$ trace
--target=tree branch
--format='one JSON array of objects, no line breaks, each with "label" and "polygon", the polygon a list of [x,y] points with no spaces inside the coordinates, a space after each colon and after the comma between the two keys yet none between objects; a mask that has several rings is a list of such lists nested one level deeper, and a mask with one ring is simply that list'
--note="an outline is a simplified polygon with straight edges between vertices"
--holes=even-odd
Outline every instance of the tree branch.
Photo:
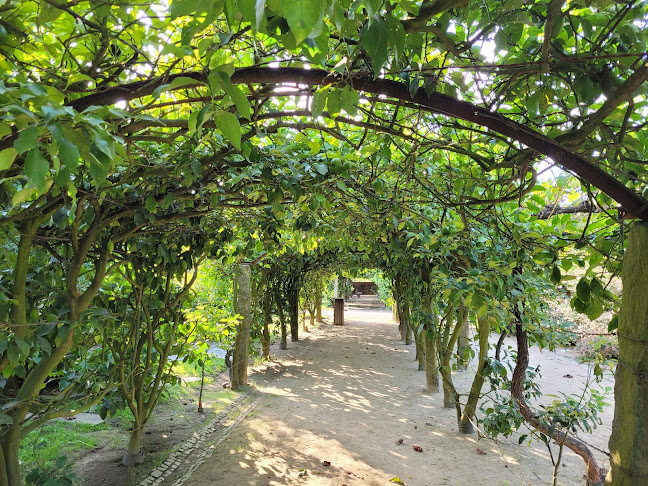
[{"label": "tree branch", "polygon": [[[356,74],[351,77],[355,88],[368,93],[386,96],[417,104],[423,110],[465,120],[482,126],[518,141],[532,149],[547,156],[564,169],[572,172],[601,190],[621,204],[630,216],[648,221],[648,201],[581,155],[574,152],[557,141],[488,109],[435,92],[428,94],[421,88],[412,98],[406,84],[386,79],[375,79],[363,74]],[[340,76],[323,70],[287,67],[281,68],[267,68],[249,67],[239,69],[230,77],[233,84],[245,84],[260,83],[269,84],[292,83],[310,85],[328,85],[340,82]],[[162,78],[125,84],[83,97],[70,103],[78,112],[92,105],[106,105],[134,99],[151,94],[159,86],[181,76],[193,78],[199,83],[206,82],[207,72],[186,72]],[[629,92],[630,88],[648,77],[648,66],[643,66],[622,84],[625,93]],[[609,99],[599,111],[597,117],[606,116],[612,103]],[[622,94],[618,91],[611,98],[617,99]]]},{"label": "tree branch", "polygon": [[415,32],[424,27],[425,27],[429,19],[440,13],[453,8],[462,8],[468,5],[468,0],[433,0],[431,1],[424,1],[421,5],[417,16],[409,19],[405,19],[402,24],[406,33]]}]

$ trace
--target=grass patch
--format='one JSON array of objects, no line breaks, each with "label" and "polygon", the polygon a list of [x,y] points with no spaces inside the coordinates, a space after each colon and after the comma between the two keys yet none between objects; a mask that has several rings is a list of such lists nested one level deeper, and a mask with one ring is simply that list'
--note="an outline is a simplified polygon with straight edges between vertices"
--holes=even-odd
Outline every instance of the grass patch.
[{"label": "grass patch", "polygon": [[[30,434],[22,441],[19,453],[23,473],[25,476],[31,471],[38,468],[42,471],[52,471],[59,458],[66,456],[69,463],[74,463],[89,453],[92,449],[106,447],[114,449],[123,449],[127,443],[130,429],[133,419],[130,409],[126,407],[107,418],[107,422],[96,425],[78,423],[74,421],[56,420],[48,422]],[[162,433],[159,428],[167,430],[170,417],[189,437],[194,432],[200,430],[238,397],[239,393],[213,385],[204,385],[203,400],[207,414],[203,420],[196,420],[195,406],[197,405],[200,382],[192,382],[167,387],[147,427],[154,435]],[[176,447],[163,448],[147,455],[147,466],[148,470],[163,462]]]},{"label": "grass patch", "polygon": [[38,466],[46,466],[51,464],[62,455],[66,455],[70,460],[82,456],[88,451],[105,443],[108,431],[112,429],[108,424],[91,425],[59,420],[55,420],[45,423],[42,428],[37,430],[30,434],[22,441],[19,451],[19,458],[22,464],[23,471],[27,472]]},{"label": "grass patch", "polygon": [[[173,370],[174,374],[181,377],[196,376],[201,376],[202,368],[197,362],[192,363],[179,361],[174,365]],[[224,358],[211,357],[205,364],[205,378],[212,376],[221,372],[226,369]]]}]

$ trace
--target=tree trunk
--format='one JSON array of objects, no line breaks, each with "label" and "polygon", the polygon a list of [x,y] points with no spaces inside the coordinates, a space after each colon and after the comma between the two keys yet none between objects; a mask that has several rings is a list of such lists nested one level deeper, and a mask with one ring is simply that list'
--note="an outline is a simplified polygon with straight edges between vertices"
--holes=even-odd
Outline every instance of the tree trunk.
[{"label": "tree trunk", "polygon": [[422,325],[415,337],[416,351],[416,356],[418,363],[418,371],[424,371],[426,366],[425,363],[426,362],[425,355],[426,355],[425,350],[425,334],[426,332]]},{"label": "tree trunk", "polygon": [[428,313],[421,331],[424,347],[425,365],[425,369],[427,390],[431,393],[438,393],[439,389],[438,360],[435,337],[437,333],[438,319],[434,311],[431,287],[429,281],[429,271],[425,266],[422,270],[422,275],[423,281],[427,283],[426,289],[422,296],[422,309],[424,313]]},{"label": "tree trunk", "polygon": [[[455,311],[454,306],[449,305],[446,315],[442,335],[438,343],[438,352],[441,359],[440,371],[442,380],[444,395],[444,408],[461,407],[456,399],[456,392],[452,381],[451,370],[451,362],[454,350],[460,331],[460,327],[467,318],[467,309],[460,304],[455,322]],[[461,415],[459,410],[458,415],[458,420]]]},{"label": "tree trunk", "polygon": [[469,360],[468,356],[469,336],[469,326],[467,318],[466,320],[461,326],[459,337],[457,345],[457,368],[461,370],[466,370],[468,365]]},{"label": "tree trunk", "polygon": [[281,335],[280,342],[280,350],[287,350],[287,333],[283,303],[283,302],[279,288],[279,286],[275,286],[274,293],[275,301],[277,306],[280,323],[280,331]]},{"label": "tree trunk", "polygon": [[408,302],[403,301],[398,305],[399,317],[399,327],[401,335],[401,340],[403,340],[406,345],[410,345],[412,341],[412,332],[410,324],[409,313],[410,311]]},{"label": "tree trunk", "polygon": [[317,306],[316,317],[316,321],[318,322],[322,322],[322,298],[321,294],[320,294]]},{"label": "tree trunk", "polygon": [[8,473],[8,469],[4,456],[2,440],[0,440],[0,486],[4,486],[9,484]]},{"label": "tree trunk", "polygon": [[450,372],[449,368],[440,367],[440,373],[442,378],[442,382],[444,393],[444,408],[455,408],[457,419],[458,422],[461,417],[461,405],[458,399],[458,394],[450,376]]},{"label": "tree trunk", "polygon": [[[475,375],[467,401],[459,421],[459,431],[468,434],[474,432],[472,421],[474,419],[481,391],[485,379],[483,372],[487,361],[488,351],[488,340],[490,332],[490,322],[488,317],[482,317],[478,319],[479,345],[479,361],[477,371]],[[468,327],[467,322],[464,327]]]},{"label": "tree trunk", "polygon": [[290,319],[290,325],[291,341],[294,342],[299,340],[299,287],[290,290],[288,294],[289,309]]},{"label": "tree trunk", "polygon": [[0,486],[6,484],[9,486],[18,486],[22,485],[20,470],[20,464],[18,456],[18,452],[21,440],[21,429],[20,425],[13,425],[5,432],[1,439],[2,451],[2,455],[4,459],[4,470],[0,474],[0,480],[6,477],[6,483],[0,482]]},{"label": "tree trunk", "polygon": [[397,323],[401,322],[400,321],[398,311],[398,307],[396,302],[394,300],[394,303],[392,305],[392,312],[393,320]]},{"label": "tree trunk", "polygon": [[238,280],[237,311],[241,317],[241,321],[238,327],[235,343],[233,368],[233,377],[231,386],[234,391],[247,384],[251,319],[251,266],[248,264],[240,264],[238,271]]},{"label": "tree trunk", "polygon": [[[444,408],[452,408],[456,406],[455,398],[452,387],[453,385],[451,378],[447,377],[442,373],[442,386],[444,395],[443,400],[443,404]],[[450,373],[448,370],[448,374]]]},{"label": "tree trunk", "polygon": [[126,466],[132,466],[143,462],[143,457],[141,451],[141,440],[143,435],[144,427],[140,420],[136,420],[133,429],[130,434],[128,446],[126,451],[122,460],[122,464]]},{"label": "tree trunk", "polygon": [[[12,323],[21,325],[15,326],[15,337],[21,339],[25,337],[27,330],[27,287],[27,279],[29,271],[29,260],[35,234],[41,219],[35,218],[24,222],[18,226],[21,233],[13,276],[13,292]],[[22,433],[20,424],[26,415],[29,405],[11,407],[5,412],[13,418],[14,423],[8,427],[2,427],[2,434],[0,438],[0,460],[0,485],[18,486],[22,484],[18,454]],[[22,393],[25,399],[33,399],[40,390],[40,386],[25,387],[24,382],[19,391],[18,396]],[[4,356],[0,362],[0,373],[10,362],[5,352]],[[26,388],[31,388],[31,390],[24,394]],[[42,377],[44,381],[48,375]]]},{"label": "tree trunk", "polygon": [[270,357],[270,338],[269,327],[272,323],[271,306],[271,296],[269,286],[268,288],[266,280],[266,284],[264,287],[264,294],[262,300],[262,304],[263,318],[264,322],[263,327],[261,343],[262,347],[262,358],[268,360]]},{"label": "tree trunk", "polygon": [[619,356],[615,376],[615,408],[609,447],[611,455],[611,466],[604,484],[611,486],[648,486],[648,413],[648,314],[648,300],[646,296],[648,285],[648,222],[635,222],[630,233],[629,240],[623,263],[623,292],[618,322]]},{"label": "tree trunk", "polygon": [[138,424],[134,428],[131,432],[130,436],[127,450],[128,454],[133,455],[140,453],[141,449],[141,439],[143,435],[144,427]]},{"label": "tree trunk", "polygon": [[439,379],[437,370],[438,368],[436,346],[436,341],[428,337],[426,330],[422,331],[425,347],[425,366],[427,390],[432,393],[438,393],[439,389]]}]

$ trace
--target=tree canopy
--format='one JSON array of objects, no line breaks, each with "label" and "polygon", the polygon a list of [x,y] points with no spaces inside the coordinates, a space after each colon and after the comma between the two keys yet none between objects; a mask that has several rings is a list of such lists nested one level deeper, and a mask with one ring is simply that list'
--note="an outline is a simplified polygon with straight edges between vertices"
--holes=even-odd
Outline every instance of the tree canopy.
[{"label": "tree canopy", "polygon": [[[503,296],[520,277],[522,264],[557,284],[574,263],[589,269],[571,305],[593,318],[616,304],[596,268],[619,272],[628,221],[648,219],[646,114],[648,1],[575,0],[523,1],[257,0],[6,0],[0,7],[0,241],[4,257],[0,267],[0,367],[9,398],[0,419],[3,426],[3,462],[17,465],[14,443],[42,416],[33,403],[71,350],[86,346],[103,332],[97,309],[110,309],[102,294],[107,277],[147,265],[139,274],[161,283],[188,273],[207,257],[219,262],[258,261],[266,255],[325,253],[354,254],[369,267],[402,268],[434,262],[433,277],[482,317],[487,314],[486,296]],[[0,483],[19,484],[17,468],[0,469]],[[109,392],[104,387],[85,402],[89,407]],[[516,309],[519,299],[510,298],[507,305]]]}]

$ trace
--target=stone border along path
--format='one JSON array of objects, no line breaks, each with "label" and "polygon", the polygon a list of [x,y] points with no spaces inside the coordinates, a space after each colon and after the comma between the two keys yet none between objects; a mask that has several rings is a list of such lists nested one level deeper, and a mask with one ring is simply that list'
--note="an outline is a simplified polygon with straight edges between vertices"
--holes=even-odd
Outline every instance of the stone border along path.
[{"label": "stone border along path", "polygon": [[[250,389],[238,397],[221,412],[207,425],[199,432],[189,439],[175,452],[171,453],[165,461],[151,472],[149,476],[140,482],[138,486],[155,486],[160,485],[174,472],[181,466],[183,458],[198,452],[200,448],[207,447],[198,454],[183,476],[175,482],[172,486],[182,486],[189,478],[196,468],[200,466],[207,458],[213,454],[216,448],[243,419],[256,407],[262,396],[257,397],[245,407],[240,406],[255,390]],[[239,416],[233,424],[225,425],[229,417],[239,410]],[[209,439],[217,432],[215,440]]]}]

